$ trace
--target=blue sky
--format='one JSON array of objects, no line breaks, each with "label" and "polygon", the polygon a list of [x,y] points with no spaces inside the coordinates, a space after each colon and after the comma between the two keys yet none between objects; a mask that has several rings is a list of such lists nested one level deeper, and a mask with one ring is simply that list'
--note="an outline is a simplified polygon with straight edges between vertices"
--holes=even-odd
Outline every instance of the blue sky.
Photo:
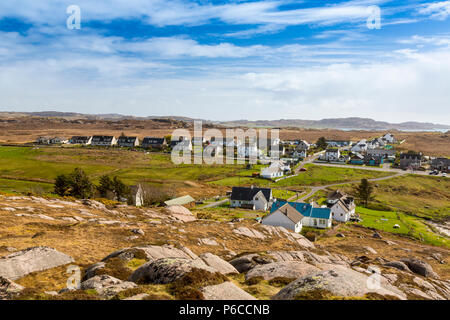
[{"label": "blue sky", "polygon": [[[266,1],[150,0],[146,1],[130,0],[91,1],[85,0],[55,1],[12,0],[0,2],[0,111],[28,111],[51,110],[91,113],[119,113],[139,116],[158,115],[175,115],[217,120],[246,119],[250,120],[291,118],[310,119],[357,116],[393,122],[422,121],[450,124],[450,1],[397,1],[375,0],[308,1],[272,0]],[[71,5],[78,5],[81,11],[81,30],[70,30],[66,27],[67,9]],[[381,29],[370,29],[366,23],[375,5],[381,9]]]}]

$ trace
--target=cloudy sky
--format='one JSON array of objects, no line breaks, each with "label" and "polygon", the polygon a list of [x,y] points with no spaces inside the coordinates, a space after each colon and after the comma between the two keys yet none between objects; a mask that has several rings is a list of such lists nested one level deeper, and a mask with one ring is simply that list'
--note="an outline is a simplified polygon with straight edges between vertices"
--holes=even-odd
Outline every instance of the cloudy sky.
[{"label": "cloudy sky", "polygon": [[[450,1],[419,1],[357,0],[335,1],[269,0],[265,1],[177,0],[9,0],[0,2],[0,111],[38,111],[49,110],[91,113],[118,113],[137,116],[172,115],[195,117],[213,120],[257,119],[316,119],[353,116],[366,117],[392,122],[421,121],[450,124]],[[79,6],[81,13],[81,29],[67,29],[68,9],[71,5]],[[375,22],[370,17],[376,14],[376,6],[381,9],[381,28],[373,28]]]}]

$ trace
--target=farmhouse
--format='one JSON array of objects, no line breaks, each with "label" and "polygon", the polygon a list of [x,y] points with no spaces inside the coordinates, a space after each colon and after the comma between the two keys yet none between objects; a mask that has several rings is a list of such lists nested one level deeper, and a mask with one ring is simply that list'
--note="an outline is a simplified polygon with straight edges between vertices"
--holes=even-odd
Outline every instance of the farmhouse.
[{"label": "farmhouse", "polygon": [[297,233],[302,230],[302,221],[304,217],[299,211],[288,203],[285,204],[267,216],[262,219],[262,224],[265,225],[276,226],[280,226]]},{"label": "farmhouse", "polygon": [[145,137],[142,142],[142,147],[147,149],[150,148],[161,149],[167,145],[166,139],[164,138],[149,137]]},{"label": "farmhouse", "polygon": [[[330,208],[316,208],[311,204],[296,202],[279,201],[275,201],[272,206],[271,210],[271,214],[275,212],[282,207],[287,203],[303,216],[301,220],[302,227],[305,226],[316,228],[327,228],[331,227],[332,221],[332,216]],[[270,224],[275,226],[277,224]],[[270,216],[269,215],[266,219]]]},{"label": "farmhouse", "polygon": [[388,143],[395,143],[395,140],[394,135],[391,134],[391,133],[387,133],[381,138],[384,140]]},{"label": "farmhouse", "polygon": [[255,210],[264,210],[264,211],[268,209],[273,199],[272,192],[271,188],[258,188],[251,186],[253,187],[233,187],[230,199],[230,207],[237,207],[250,209]]},{"label": "farmhouse", "polygon": [[358,152],[359,153],[366,151],[368,147],[368,144],[366,139],[362,139],[354,145],[351,149],[352,152],[354,153]]},{"label": "farmhouse", "polygon": [[117,139],[117,145],[121,147],[134,147],[139,146],[139,140],[137,137],[133,137],[121,136]]},{"label": "farmhouse", "polygon": [[117,141],[115,137],[113,136],[93,136],[92,139],[91,145],[94,146],[112,146],[117,144]]},{"label": "farmhouse", "polygon": [[405,169],[411,168],[413,169],[417,169],[421,167],[422,163],[422,154],[420,153],[402,153],[400,156],[400,168]]},{"label": "farmhouse", "polygon": [[328,148],[325,153],[325,155],[323,159],[326,161],[334,162],[339,161],[340,156],[340,152],[338,148]]},{"label": "farmhouse", "polygon": [[328,197],[327,203],[327,207],[330,208],[332,215],[333,219],[338,221],[345,222],[349,220],[351,216],[355,214],[355,210],[356,206],[354,202],[354,198],[349,196],[341,191],[337,189],[335,192],[331,193]]},{"label": "farmhouse", "polygon": [[70,139],[70,143],[73,144],[90,145],[92,142],[92,137],[90,136],[74,136]]}]

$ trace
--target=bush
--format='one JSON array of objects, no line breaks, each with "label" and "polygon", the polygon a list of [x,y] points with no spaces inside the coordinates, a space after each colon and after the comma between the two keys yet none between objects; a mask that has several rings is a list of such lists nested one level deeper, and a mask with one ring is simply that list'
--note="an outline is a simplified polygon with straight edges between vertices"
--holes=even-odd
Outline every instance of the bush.
[{"label": "bush", "polygon": [[76,198],[86,199],[91,197],[93,193],[93,186],[89,179],[83,170],[79,168],[75,168],[73,172],[69,175],[61,175],[57,176],[54,186],[54,192],[61,196],[72,196]]}]

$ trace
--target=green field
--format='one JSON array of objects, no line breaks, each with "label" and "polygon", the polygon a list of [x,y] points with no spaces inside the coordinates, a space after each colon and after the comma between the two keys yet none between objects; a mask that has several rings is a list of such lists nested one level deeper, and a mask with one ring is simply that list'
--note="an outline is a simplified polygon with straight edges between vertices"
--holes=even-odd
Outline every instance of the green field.
[{"label": "green field", "polygon": [[[403,176],[381,181],[374,183],[374,200],[371,205],[382,205],[390,210],[403,212],[413,216],[436,219],[447,219],[450,215],[450,178],[416,175],[406,175]],[[339,188],[350,194],[354,193],[355,185],[347,185],[343,186],[339,186]],[[337,187],[331,188],[336,189]]]},{"label": "green field", "polygon": [[[362,219],[361,225],[383,231],[405,235],[417,239],[426,243],[441,246],[450,246],[449,240],[433,232],[426,224],[426,220],[418,217],[414,217],[400,212],[388,211],[383,211],[373,210],[361,207],[357,207],[356,211]],[[397,229],[393,227],[396,224],[401,227]]]},{"label": "green field", "polygon": [[304,166],[307,168],[307,172],[301,172],[296,176],[276,182],[276,183],[265,179],[237,176],[229,177],[212,182],[215,184],[226,186],[245,185],[269,186],[274,187],[309,186],[317,186],[335,183],[347,182],[359,180],[366,177],[368,179],[385,177],[393,174],[389,172],[374,171],[359,169],[335,167],[317,166],[312,164],[308,164]]},{"label": "green field", "polygon": [[49,148],[43,147],[39,148],[23,147],[0,147],[0,178],[2,182],[0,186],[0,191],[29,192],[34,184],[47,190],[52,189],[51,185],[58,174],[69,174],[76,167],[82,168],[95,183],[103,174],[116,175],[128,184],[133,184],[143,180],[154,183],[169,184],[173,182],[192,181],[205,181],[224,178],[228,176],[237,174],[244,169],[245,165],[176,165],[171,162],[170,154],[154,153],[149,153],[112,149],[66,148]]}]

